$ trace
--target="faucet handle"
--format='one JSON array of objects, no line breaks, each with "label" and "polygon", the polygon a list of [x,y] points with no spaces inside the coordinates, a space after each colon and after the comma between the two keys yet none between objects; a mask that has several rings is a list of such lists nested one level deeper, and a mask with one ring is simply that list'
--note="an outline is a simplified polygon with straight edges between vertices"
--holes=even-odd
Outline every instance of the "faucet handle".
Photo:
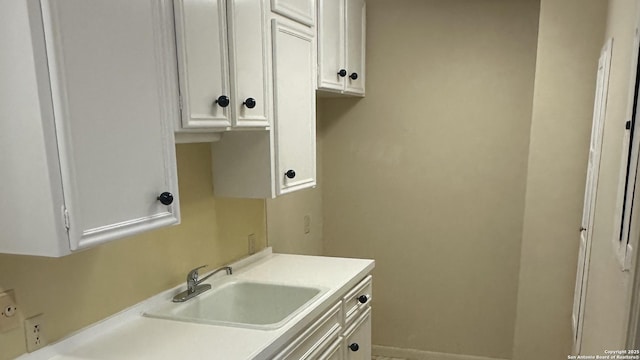
[{"label": "faucet handle", "polygon": [[209,265],[203,265],[193,269],[188,273],[187,277],[187,281],[190,281],[197,282],[198,278],[198,271],[203,268],[207,267]]}]

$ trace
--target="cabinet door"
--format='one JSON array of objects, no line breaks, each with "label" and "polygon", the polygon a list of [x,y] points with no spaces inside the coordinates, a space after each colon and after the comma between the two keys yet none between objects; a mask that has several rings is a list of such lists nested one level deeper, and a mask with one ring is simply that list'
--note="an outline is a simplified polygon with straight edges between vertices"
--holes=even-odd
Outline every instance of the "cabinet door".
[{"label": "cabinet door", "polygon": [[227,127],[231,126],[231,113],[230,98],[227,32],[227,22],[225,0],[174,0],[175,19],[180,81],[180,86],[182,109],[182,128],[206,128]]},{"label": "cabinet door", "polygon": [[70,222],[69,231],[71,250],[77,249],[179,222],[177,201],[167,207],[156,200],[162,192],[171,192],[177,197],[177,186],[173,131],[171,121],[178,115],[175,52],[171,30],[171,1],[87,0],[72,0],[58,1],[42,0],[42,7],[48,64],[51,74],[51,86],[65,204]]},{"label": "cabinet door", "polygon": [[69,253],[68,235],[63,220],[63,197],[49,81],[44,44],[40,1],[3,1],[0,13],[0,43],[2,47],[0,54],[0,124],[0,168],[2,172],[0,182],[3,192],[0,210],[0,227],[2,231],[0,238],[0,253],[47,256],[62,256]]},{"label": "cabinet door", "polygon": [[269,94],[268,67],[267,29],[265,25],[265,14],[263,0],[229,0],[228,5],[229,41],[231,55],[230,59],[233,113],[234,121],[233,125],[241,127],[264,127],[269,126],[270,98]]},{"label": "cabinet door", "polygon": [[371,360],[371,310],[369,309],[366,314],[358,321],[353,329],[345,338],[346,353],[345,360]]},{"label": "cabinet door", "polygon": [[272,23],[274,96],[275,110],[275,138],[277,191],[278,195],[315,185],[315,77],[314,43],[312,34],[285,24],[275,19]]},{"label": "cabinet door", "polygon": [[364,0],[346,0],[346,53],[347,73],[345,92],[358,95],[364,95],[365,91],[365,66],[366,22],[365,18],[366,14],[366,6]]},{"label": "cabinet door", "polygon": [[347,72],[344,49],[345,51],[345,5],[344,0],[319,0],[318,6],[319,10],[318,17],[318,85],[319,89],[342,91],[344,89]]}]

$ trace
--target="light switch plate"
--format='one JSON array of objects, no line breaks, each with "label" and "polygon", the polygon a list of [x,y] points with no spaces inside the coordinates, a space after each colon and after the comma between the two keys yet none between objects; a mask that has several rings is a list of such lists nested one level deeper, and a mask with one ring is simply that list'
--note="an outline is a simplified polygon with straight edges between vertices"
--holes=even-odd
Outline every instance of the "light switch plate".
[{"label": "light switch plate", "polygon": [[308,215],[305,215],[303,219],[304,225],[304,234],[309,234],[311,230],[311,215],[307,214]]},{"label": "light switch plate", "polygon": [[255,253],[256,251],[256,235],[252,233],[248,235],[248,254],[251,255]]},{"label": "light switch plate", "polygon": [[20,325],[20,315],[16,304],[14,295],[12,290],[8,290],[0,294],[0,333],[6,332],[18,328]]}]

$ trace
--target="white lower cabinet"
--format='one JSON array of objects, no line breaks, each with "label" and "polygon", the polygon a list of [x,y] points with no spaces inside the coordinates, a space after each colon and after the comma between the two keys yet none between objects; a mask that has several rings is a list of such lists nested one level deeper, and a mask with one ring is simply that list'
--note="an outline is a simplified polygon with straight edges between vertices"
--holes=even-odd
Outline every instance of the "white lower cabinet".
[{"label": "white lower cabinet", "polygon": [[[345,293],[341,300],[320,316],[272,358],[275,360],[371,360],[371,309],[370,304],[372,297],[371,276],[367,276],[361,282]],[[347,310],[352,316],[347,316]]]},{"label": "white lower cabinet", "polygon": [[276,360],[288,360],[317,359],[327,344],[337,340],[342,329],[342,307],[339,301],[303,332],[273,359]]},{"label": "white lower cabinet", "polygon": [[354,324],[354,325],[345,332],[344,341],[344,346],[346,354],[344,358],[347,360],[367,360],[371,359],[371,310],[369,307],[365,312]]},{"label": "white lower cabinet", "polygon": [[179,222],[174,138],[172,123],[178,114],[175,50],[173,38],[171,1],[85,0],[4,1],[0,13],[0,43],[4,44],[0,56],[0,130],[3,135],[0,144],[0,166],[3,172],[1,183],[5,193],[0,215],[3,234],[0,238],[0,253],[8,253],[56,257],[116,239]]},{"label": "white lower cabinet", "polygon": [[319,360],[340,360],[344,359],[343,344],[343,338],[338,338],[334,343],[330,345],[328,349],[319,357]]}]

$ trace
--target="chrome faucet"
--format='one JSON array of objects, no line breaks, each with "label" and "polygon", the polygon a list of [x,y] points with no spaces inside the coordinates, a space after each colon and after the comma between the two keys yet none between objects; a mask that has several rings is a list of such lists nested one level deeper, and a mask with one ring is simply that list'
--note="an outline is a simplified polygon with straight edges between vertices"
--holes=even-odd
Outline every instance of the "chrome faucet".
[{"label": "chrome faucet", "polygon": [[199,274],[198,271],[203,268],[207,267],[207,265],[203,265],[191,270],[187,276],[187,290],[184,291],[174,296],[173,302],[183,302],[192,298],[212,288],[210,284],[200,284],[205,280],[221,271],[226,270],[227,275],[232,275],[232,268],[229,266],[225,266],[215,270],[215,271],[201,279],[198,278]]}]

